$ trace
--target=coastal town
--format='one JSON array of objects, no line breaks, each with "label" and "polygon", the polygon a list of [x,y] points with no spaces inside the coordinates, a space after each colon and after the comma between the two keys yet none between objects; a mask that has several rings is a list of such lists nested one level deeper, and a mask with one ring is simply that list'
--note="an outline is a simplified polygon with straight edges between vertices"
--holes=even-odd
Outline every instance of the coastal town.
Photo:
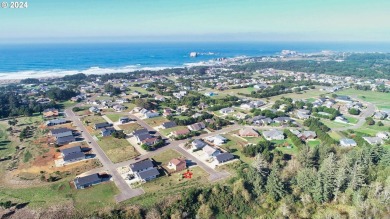
[{"label": "coastal town", "polygon": [[[28,117],[20,116],[11,117],[2,121],[3,132],[19,143],[14,154],[2,154],[1,163],[6,164],[5,183],[17,182],[23,185],[29,176],[28,184],[39,180],[43,183],[54,182],[65,177],[73,190],[84,190],[91,193],[96,185],[114,183],[117,192],[111,198],[117,203],[143,196],[149,193],[153,194],[162,189],[169,191],[183,184],[212,184],[227,180],[234,175],[234,166],[241,162],[251,164],[258,152],[270,157],[270,152],[287,160],[298,155],[298,151],[305,147],[314,148],[329,144],[335,145],[343,150],[365,145],[379,145],[390,148],[390,110],[387,93],[380,93],[379,89],[390,89],[390,81],[383,79],[368,80],[352,76],[346,77],[332,75],[289,71],[269,68],[250,72],[236,72],[228,65],[202,68],[202,73],[185,74],[175,73],[156,75],[149,73],[138,75],[136,79],[117,78],[108,80],[98,75],[75,86],[67,80],[55,79],[22,81],[12,92],[24,101],[35,102],[42,110]],[[64,91],[71,87],[74,92],[64,101],[58,101],[56,95],[41,95],[52,90]],[[354,90],[366,88],[363,96]]]}]

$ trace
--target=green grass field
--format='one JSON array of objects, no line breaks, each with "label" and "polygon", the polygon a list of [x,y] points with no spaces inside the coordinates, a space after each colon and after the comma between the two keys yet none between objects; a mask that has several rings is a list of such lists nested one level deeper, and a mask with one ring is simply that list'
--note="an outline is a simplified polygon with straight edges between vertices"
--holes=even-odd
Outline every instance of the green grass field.
[{"label": "green grass field", "polygon": [[253,158],[247,157],[242,153],[243,148],[248,144],[248,142],[243,140],[243,139],[236,137],[231,134],[223,134],[222,136],[230,140],[225,144],[224,143],[221,147],[226,150],[228,149],[230,150],[232,154],[236,155],[242,161],[248,164],[250,164],[253,162]]},{"label": "green grass field", "polygon": [[358,121],[358,119],[354,117],[346,116],[345,117],[348,121],[348,122],[352,124],[356,124]]},{"label": "green grass field", "polygon": [[193,174],[193,178],[189,179],[182,179],[181,175],[187,170],[177,173],[175,173],[170,176],[165,175],[158,178],[149,182],[142,184],[141,186],[146,193],[140,196],[131,199],[124,202],[123,204],[133,204],[140,205],[146,208],[153,206],[156,202],[160,201],[165,198],[173,195],[178,194],[192,187],[196,187],[198,188],[204,185],[209,185],[208,176],[209,176],[204,170],[199,167],[189,168]]},{"label": "green grass field", "polygon": [[159,165],[164,165],[164,166],[168,164],[168,163],[171,159],[176,158],[182,157],[184,156],[180,153],[174,150],[170,149],[171,150],[167,150],[152,157],[155,161],[159,163]]},{"label": "green grass field", "polygon": [[2,124],[0,124],[0,158],[3,157],[10,155],[11,157],[16,151],[15,146],[16,146],[15,142],[10,141],[8,138],[8,134],[6,130],[6,125]]},{"label": "green grass field", "polygon": [[105,153],[113,163],[118,163],[124,161],[129,160],[139,155],[139,154],[131,144],[125,139],[118,139],[110,136],[108,137],[101,137],[98,142],[99,146],[103,149]]},{"label": "green grass field", "polygon": [[160,126],[162,123],[170,121],[164,117],[160,116],[158,117],[156,117],[143,120],[144,122],[153,127],[158,126]]},{"label": "green grass field", "polygon": [[337,92],[337,94],[342,95],[347,95],[352,97],[356,97],[361,100],[369,102],[374,104],[380,109],[389,109],[390,107],[389,103],[390,97],[390,93],[386,93],[371,91],[366,91],[351,89],[348,89]]},{"label": "green grass field", "polygon": [[166,129],[160,129],[159,132],[165,136],[169,135],[171,132],[183,129],[187,129],[187,127],[185,126],[178,126],[174,127]]},{"label": "green grass field", "polygon": [[315,89],[303,91],[300,93],[293,93],[278,95],[279,96],[270,97],[271,102],[272,101],[275,101],[282,98],[283,97],[295,99],[311,99],[320,97],[321,94],[326,94],[329,92],[325,91],[321,91],[320,88],[317,88]]},{"label": "green grass field", "polygon": [[123,131],[124,129],[124,133],[129,134],[136,130],[143,129],[143,127],[137,123],[129,123],[127,124],[119,125],[119,129],[120,127]]},{"label": "green grass field", "polygon": [[105,115],[112,121],[115,122],[119,121],[119,118],[124,116],[119,114],[108,113],[108,114]]},{"label": "green grass field", "polygon": [[356,131],[360,132],[365,133],[372,136],[375,135],[376,135],[377,132],[384,131],[390,131],[389,126],[390,128],[390,123],[388,122],[383,122],[384,124],[384,126],[379,126],[376,124],[371,126],[366,124],[366,123],[361,127],[356,130]]},{"label": "green grass field", "polygon": [[68,204],[76,207],[77,210],[90,211],[109,206],[115,206],[114,196],[119,192],[113,182],[104,183],[82,190],[71,189],[69,182],[74,178],[67,178],[58,182],[47,185],[37,187],[23,188],[17,189],[1,187],[0,190],[0,201],[7,201],[9,200],[18,203],[28,203],[28,207],[33,208],[47,208],[54,205],[61,204],[66,205]]}]

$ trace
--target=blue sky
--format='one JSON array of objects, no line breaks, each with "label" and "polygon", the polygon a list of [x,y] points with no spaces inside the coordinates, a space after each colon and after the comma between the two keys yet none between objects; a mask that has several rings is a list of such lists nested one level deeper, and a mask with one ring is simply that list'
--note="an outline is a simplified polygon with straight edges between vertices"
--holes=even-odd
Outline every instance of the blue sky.
[{"label": "blue sky", "polygon": [[107,0],[27,0],[29,5],[27,9],[0,9],[0,41],[5,42],[36,42],[89,41],[256,41],[390,41],[390,0],[369,1],[365,0],[237,0]]}]

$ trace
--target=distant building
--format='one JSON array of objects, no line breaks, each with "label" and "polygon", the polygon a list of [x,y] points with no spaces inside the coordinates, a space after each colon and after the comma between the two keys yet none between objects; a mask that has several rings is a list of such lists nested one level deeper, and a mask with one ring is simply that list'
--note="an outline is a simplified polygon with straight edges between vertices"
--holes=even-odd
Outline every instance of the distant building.
[{"label": "distant building", "polygon": [[239,132],[239,136],[244,137],[259,137],[259,133],[252,128],[246,127],[248,128],[241,129]]},{"label": "distant building", "polygon": [[234,159],[234,156],[230,153],[221,153],[219,154],[215,156],[217,157],[215,157],[218,164],[224,163],[226,162]]},{"label": "distant building", "polygon": [[192,149],[195,150],[199,150],[203,148],[203,147],[207,145],[203,140],[199,139],[195,139],[191,144],[192,145]]},{"label": "distant building", "polygon": [[50,120],[46,122],[46,125],[49,126],[53,126],[57,125],[64,124],[68,123],[68,120],[64,119],[53,119],[55,120]]},{"label": "distant building", "polygon": [[111,136],[116,130],[114,128],[110,127],[105,127],[107,128],[102,128],[101,131],[101,136],[104,137]]},{"label": "distant building", "polygon": [[165,122],[160,126],[164,129],[172,128],[177,126],[175,122],[173,121],[168,121],[170,122]]},{"label": "distant building", "polygon": [[363,137],[364,140],[371,145],[379,145],[383,144],[383,140],[379,137]]},{"label": "distant building", "polygon": [[205,124],[202,122],[198,122],[200,123],[191,124],[193,125],[188,125],[187,128],[192,131],[199,131],[205,128]]},{"label": "distant building", "polygon": [[59,115],[59,113],[58,109],[52,108],[48,108],[50,109],[45,109],[43,112],[43,117],[46,118],[55,117]]},{"label": "distant building", "polygon": [[226,114],[234,112],[234,109],[232,108],[224,108],[219,111],[219,112],[223,114]]},{"label": "distant building", "polygon": [[342,138],[344,139],[340,139],[340,146],[345,147],[353,147],[357,146],[357,143],[352,139],[346,138]]},{"label": "distant building", "polygon": [[95,130],[105,128],[113,126],[111,125],[113,124],[106,122],[102,122],[104,123],[96,123],[93,127]]},{"label": "distant building", "polygon": [[264,138],[268,140],[283,140],[285,138],[283,132],[275,129],[268,131],[264,131],[263,134]]},{"label": "distant building", "polygon": [[63,158],[64,163],[69,163],[79,161],[85,159],[85,155],[82,151],[80,146],[77,146],[73,147],[61,150],[61,154]]},{"label": "distant building", "polygon": [[209,158],[214,157],[221,153],[222,152],[217,149],[208,145],[207,145],[202,148],[202,149],[204,153],[208,155]]}]

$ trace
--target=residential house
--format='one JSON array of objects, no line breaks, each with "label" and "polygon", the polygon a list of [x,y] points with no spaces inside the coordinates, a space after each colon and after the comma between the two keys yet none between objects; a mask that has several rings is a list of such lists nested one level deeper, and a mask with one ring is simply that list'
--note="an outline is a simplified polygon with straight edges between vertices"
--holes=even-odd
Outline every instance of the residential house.
[{"label": "residential house", "polygon": [[151,180],[159,176],[160,175],[159,171],[155,168],[153,163],[150,159],[146,159],[132,164],[130,164],[130,169],[137,179],[138,179],[142,182],[150,181]]},{"label": "residential house", "polygon": [[104,137],[111,136],[116,130],[112,127],[105,127],[107,128],[102,128],[101,131],[101,136]]},{"label": "residential house", "polygon": [[335,99],[336,102],[349,103],[353,102],[349,96],[338,95]]},{"label": "residential house", "polygon": [[389,132],[381,131],[383,132],[378,132],[376,135],[376,137],[378,137],[384,140],[388,140],[390,137],[390,133]]},{"label": "residential house", "polygon": [[304,131],[300,133],[296,136],[299,138],[304,141],[314,139],[317,137],[316,133],[313,131]]},{"label": "residential house", "polygon": [[53,119],[55,120],[50,120],[46,122],[47,127],[48,126],[52,126],[64,124],[68,123],[68,120],[64,119]]},{"label": "residential house", "polygon": [[78,189],[83,189],[91,186],[94,185],[98,184],[102,182],[102,180],[99,175],[99,174],[96,173],[94,174],[81,177],[76,177],[75,181],[74,179],[74,184],[77,190]]},{"label": "residential house", "polygon": [[223,114],[226,114],[234,112],[234,109],[232,108],[223,108],[222,110],[221,108],[219,112]]},{"label": "residential house", "polygon": [[126,107],[122,105],[114,105],[113,108],[116,112],[121,112],[127,109],[126,108]]},{"label": "residential house", "polygon": [[227,142],[228,139],[227,139],[220,135],[215,135],[217,136],[207,137],[207,140],[211,142],[216,145],[221,145]]},{"label": "residential house", "polygon": [[248,128],[246,128],[239,130],[239,136],[244,137],[259,137],[259,133],[252,128],[246,127]]},{"label": "residential house", "polygon": [[237,112],[234,116],[235,118],[240,119],[245,119],[249,116],[246,114],[241,112]]},{"label": "residential house", "polygon": [[141,143],[146,145],[150,146],[154,145],[158,143],[159,139],[156,137],[151,136],[151,137],[145,139],[141,141]]},{"label": "residential house", "polygon": [[138,172],[135,174],[138,179],[142,182],[146,182],[156,178],[160,175],[160,172],[155,168],[152,169],[140,172]]},{"label": "residential house", "polygon": [[253,116],[252,123],[255,125],[259,125],[263,126],[271,124],[273,121],[272,119],[264,116],[255,116],[254,118]]},{"label": "residential house", "polygon": [[111,127],[112,125],[113,124],[106,122],[102,122],[104,123],[96,123],[93,127],[95,130],[102,129],[102,128]]},{"label": "residential house", "polygon": [[207,145],[203,147],[202,150],[206,155],[207,153],[208,158],[214,157],[221,153],[221,151],[215,148],[208,145]]},{"label": "residential house", "polygon": [[124,124],[130,122],[130,118],[126,117],[120,117],[119,119],[119,123],[122,124]]},{"label": "residential house", "polygon": [[271,130],[262,132],[265,139],[270,140],[283,140],[285,137],[282,131],[274,129]]},{"label": "residential house", "polygon": [[172,128],[177,126],[175,122],[174,121],[170,121],[168,122],[164,122],[161,126],[161,128],[165,129]]},{"label": "residential house", "polygon": [[349,122],[345,117],[341,116],[337,116],[334,121],[336,122],[345,123],[349,123]]},{"label": "residential house", "polygon": [[59,115],[59,113],[58,109],[52,108],[47,108],[49,109],[45,109],[43,112],[43,117],[46,118],[55,117]]},{"label": "residential house", "polygon": [[215,156],[217,157],[215,157],[218,164],[224,163],[226,162],[234,159],[234,156],[230,153],[228,153],[224,152],[226,153],[221,153],[217,155]]},{"label": "residential house", "polygon": [[72,135],[68,136],[60,137],[56,138],[56,145],[61,146],[67,144],[68,144],[75,141],[76,140],[74,136]]},{"label": "residential house", "polygon": [[166,117],[172,115],[172,110],[169,108],[167,108],[163,110],[163,116]]},{"label": "residential house", "polygon": [[149,133],[148,131],[147,133],[145,133],[135,134],[134,137],[136,138],[137,142],[138,143],[142,143],[147,139],[152,138],[152,137]]},{"label": "residential house", "polygon": [[185,159],[181,158],[175,158],[170,161],[169,162],[168,166],[170,167],[168,168],[174,169],[176,171],[181,171],[186,169],[187,168],[186,161]]},{"label": "residential house", "polygon": [[190,130],[186,128],[182,128],[184,129],[177,130],[172,132],[172,135],[176,137],[177,137],[181,135],[186,135],[190,133]]},{"label": "residential house", "polygon": [[199,139],[195,139],[191,144],[192,145],[192,149],[195,150],[199,150],[203,148],[203,147],[207,145],[203,140]]},{"label": "residential house", "polygon": [[388,116],[385,112],[379,111],[378,111],[374,113],[373,118],[376,119],[382,120],[386,118]]},{"label": "residential house", "polygon": [[99,108],[98,108],[94,106],[93,106],[89,108],[89,111],[92,113],[99,113],[100,112]]},{"label": "residential house", "polygon": [[278,118],[274,118],[273,121],[276,123],[285,124],[290,122],[291,121],[293,120],[289,117],[276,117]]},{"label": "residential house", "polygon": [[160,95],[156,95],[155,98],[155,100],[160,101],[165,101],[165,97]]},{"label": "residential house", "polygon": [[151,118],[158,117],[160,114],[158,112],[148,111],[149,112],[145,112],[144,115],[145,118]]},{"label": "residential house", "polygon": [[142,129],[134,130],[131,134],[135,136],[136,135],[145,134],[149,134],[149,131],[148,130],[144,128],[145,129]]},{"label": "residential house", "polygon": [[58,129],[54,129],[50,130],[50,132],[51,136],[58,137],[62,137],[66,136],[73,135],[73,130],[66,128],[56,128]]},{"label": "residential house", "polygon": [[357,143],[352,139],[346,138],[342,138],[344,139],[340,139],[340,146],[345,147],[353,147],[357,146]]},{"label": "residential house", "polygon": [[382,139],[379,137],[363,137],[364,140],[371,145],[379,145],[383,144],[383,139]]},{"label": "residential house", "polygon": [[205,128],[205,124],[202,122],[198,122],[200,123],[191,124],[193,125],[188,125],[187,128],[192,131],[199,131]]},{"label": "residential house", "polygon": [[80,146],[76,146],[74,147],[73,147],[61,150],[61,153],[64,163],[69,163],[79,161],[85,159],[85,155],[82,151]]}]

